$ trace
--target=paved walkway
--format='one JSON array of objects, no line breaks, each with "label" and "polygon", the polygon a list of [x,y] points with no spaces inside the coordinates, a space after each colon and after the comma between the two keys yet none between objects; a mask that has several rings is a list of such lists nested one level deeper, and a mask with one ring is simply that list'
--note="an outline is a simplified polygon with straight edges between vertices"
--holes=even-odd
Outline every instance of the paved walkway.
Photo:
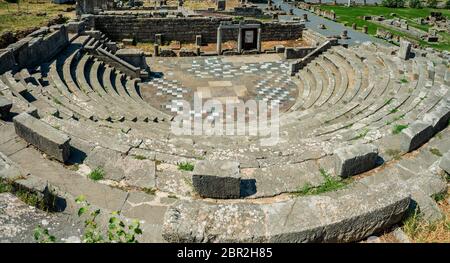
[{"label": "paved walkway", "polygon": [[[287,11],[292,7],[294,15],[299,16],[303,16],[306,12],[309,21],[305,23],[306,28],[313,30],[321,34],[328,36],[340,35],[343,30],[347,30],[350,39],[344,40],[340,40],[340,43],[352,45],[360,43],[369,41],[382,44],[389,45],[388,43],[380,39],[374,37],[352,29],[341,24],[324,18],[317,15],[311,12],[294,7],[291,3],[285,3],[281,0],[273,0],[277,6],[281,6],[282,10]],[[324,24],[326,27],[326,29],[318,29],[319,24]]]}]

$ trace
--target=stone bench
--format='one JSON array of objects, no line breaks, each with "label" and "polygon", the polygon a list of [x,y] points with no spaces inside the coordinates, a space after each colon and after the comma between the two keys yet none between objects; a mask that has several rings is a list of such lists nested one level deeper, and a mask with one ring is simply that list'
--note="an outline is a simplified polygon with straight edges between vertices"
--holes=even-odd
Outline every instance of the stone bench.
[{"label": "stone bench", "polygon": [[203,197],[216,198],[220,198],[224,199],[229,198],[240,198],[240,188],[241,178],[239,172],[239,163],[231,161],[200,161],[195,165],[193,173],[193,185],[195,190]]},{"label": "stone bench", "polygon": [[26,113],[23,113],[13,118],[16,134],[45,153],[61,162],[66,162],[70,155],[70,138],[58,130]]},{"label": "stone bench", "polygon": [[344,147],[338,149],[334,151],[335,159],[335,170],[336,174],[342,177],[347,177],[361,173],[372,169],[377,166],[378,150],[376,146],[369,144],[358,144],[355,145]]},{"label": "stone bench", "polygon": [[438,105],[438,106],[435,110],[424,115],[423,120],[425,122],[431,123],[433,127],[435,133],[436,133],[442,130],[448,126],[450,119],[450,107],[444,104],[440,105]]},{"label": "stone bench", "polygon": [[418,148],[428,141],[432,137],[434,133],[433,127],[428,123],[420,120],[414,122],[407,128],[403,130],[400,134],[400,147],[402,151],[409,152],[414,150]]},{"label": "stone bench", "polygon": [[252,203],[246,202],[224,203],[213,203],[200,200],[180,200],[167,210],[164,220],[163,231],[163,236],[167,242],[294,242],[298,243],[311,242],[347,242],[358,241],[398,222],[402,219],[410,204],[411,199],[409,193],[403,191],[401,185],[390,182],[377,185],[373,187],[356,186],[335,192],[317,196],[300,197],[272,203]]}]

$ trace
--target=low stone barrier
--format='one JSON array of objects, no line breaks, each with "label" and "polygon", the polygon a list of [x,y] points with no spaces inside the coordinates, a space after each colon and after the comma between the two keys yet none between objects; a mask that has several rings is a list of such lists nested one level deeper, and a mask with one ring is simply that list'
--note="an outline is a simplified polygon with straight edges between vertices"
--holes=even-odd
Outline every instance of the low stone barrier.
[{"label": "low stone barrier", "polygon": [[70,138],[58,130],[26,113],[22,113],[13,118],[16,134],[45,153],[61,162],[66,162],[70,155]]},{"label": "low stone barrier", "polygon": [[401,150],[406,152],[410,152],[418,148],[429,140],[433,136],[434,132],[433,127],[428,123],[420,120],[414,122],[407,128],[403,130],[400,134],[400,144]]},{"label": "low stone barrier", "polygon": [[163,237],[170,242],[304,242],[351,242],[360,240],[396,223],[402,219],[410,204],[410,196],[400,185],[390,182],[367,186],[362,190],[356,185],[346,189],[318,196],[299,197],[269,204],[244,202],[232,203],[214,203],[201,200],[180,200],[167,210],[165,216],[163,230]]},{"label": "low stone barrier", "polygon": [[302,47],[296,48],[290,47],[286,47],[284,50],[284,58],[287,59],[296,59],[305,57],[307,55],[314,50],[315,50],[315,48],[307,47]]},{"label": "low stone barrier", "polygon": [[240,188],[241,178],[239,172],[239,163],[231,161],[200,161],[195,166],[193,173],[193,185],[195,190],[203,197],[216,198],[220,198],[224,199],[229,198],[240,198]]},{"label": "low stone barrier", "polygon": [[99,47],[98,49],[97,47],[95,54],[103,61],[115,67],[123,72],[129,76],[135,78],[140,78],[141,69],[138,67],[136,67],[127,62],[115,55]]},{"label": "low stone barrier", "polygon": [[372,169],[377,166],[378,152],[377,147],[371,144],[358,144],[337,149],[334,153],[335,157],[335,168],[336,174],[342,177],[347,177],[365,172]]}]

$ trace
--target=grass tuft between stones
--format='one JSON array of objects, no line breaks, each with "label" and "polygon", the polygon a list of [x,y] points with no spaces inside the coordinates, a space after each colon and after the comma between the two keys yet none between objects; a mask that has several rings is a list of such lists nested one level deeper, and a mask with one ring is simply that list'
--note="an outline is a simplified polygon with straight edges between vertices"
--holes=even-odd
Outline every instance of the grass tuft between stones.
[{"label": "grass tuft between stones", "polygon": [[194,165],[188,162],[183,162],[178,164],[178,169],[184,171],[193,171],[194,169]]},{"label": "grass tuft between stones", "polygon": [[409,125],[395,125],[392,131],[392,132],[394,135],[398,134],[403,130],[409,127],[407,126]]},{"label": "grass tuft between stones", "polygon": [[293,194],[297,196],[301,196],[316,195],[327,192],[335,191],[343,188],[350,183],[351,179],[348,179],[342,180],[339,178],[334,177],[328,174],[328,172],[323,169],[320,169],[320,173],[322,177],[324,177],[325,181],[320,185],[315,187],[308,183],[295,192]]},{"label": "grass tuft between stones", "polygon": [[102,167],[98,167],[96,168],[88,174],[88,178],[95,181],[101,180],[103,179],[105,175],[105,172]]},{"label": "grass tuft between stones", "polygon": [[431,148],[430,151],[431,153],[439,157],[442,157],[443,156],[441,152],[440,153],[439,149],[435,148]]}]

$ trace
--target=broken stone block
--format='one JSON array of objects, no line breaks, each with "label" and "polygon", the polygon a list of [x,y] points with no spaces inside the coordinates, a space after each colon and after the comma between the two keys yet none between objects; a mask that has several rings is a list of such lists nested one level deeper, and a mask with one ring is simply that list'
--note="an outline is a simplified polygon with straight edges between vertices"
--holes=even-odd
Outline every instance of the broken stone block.
[{"label": "broken stone block", "polygon": [[442,169],[447,172],[446,173],[450,174],[450,151],[449,151],[441,158],[440,163],[439,165],[441,169]]},{"label": "broken stone block", "polygon": [[27,113],[23,113],[13,118],[16,134],[45,153],[59,161],[66,162],[70,155],[70,138],[65,134]]},{"label": "broken stone block", "polygon": [[400,43],[400,48],[398,53],[398,57],[399,57],[404,60],[406,60],[410,57],[411,47],[412,46],[410,42],[403,40]]},{"label": "broken stone block", "polygon": [[337,149],[334,153],[335,157],[335,166],[336,172],[339,176],[344,177],[348,177],[354,175],[359,174],[372,169],[377,166],[378,152],[377,147],[371,144],[358,144]]},{"label": "broken stone block", "polygon": [[407,128],[402,131],[399,136],[400,138],[400,147],[402,151],[406,152],[410,152],[418,148],[429,140],[433,136],[434,132],[433,127],[429,123],[422,121],[415,121]]},{"label": "broken stone block", "polygon": [[450,120],[450,108],[445,105],[438,106],[435,110],[424,115],[423,120],[425,122],[430,123],[433,127],[435,133],[436,133],[446,128]]},{"label": "broken stone block", "polygon": [[200,161],[195,166],[193,173],[193,185],[195,190],[203,197],[228,199],[229,198],[240,198],[240,188],[241,178],[239,172],[239,163],[232,161]]},{"label": "broken stone block", "polygon": [[6,97],[0,96],[0,117],[3,118],[9,115],[11,109],[13,104],[12,103],[12,102],[5,98]]}]

